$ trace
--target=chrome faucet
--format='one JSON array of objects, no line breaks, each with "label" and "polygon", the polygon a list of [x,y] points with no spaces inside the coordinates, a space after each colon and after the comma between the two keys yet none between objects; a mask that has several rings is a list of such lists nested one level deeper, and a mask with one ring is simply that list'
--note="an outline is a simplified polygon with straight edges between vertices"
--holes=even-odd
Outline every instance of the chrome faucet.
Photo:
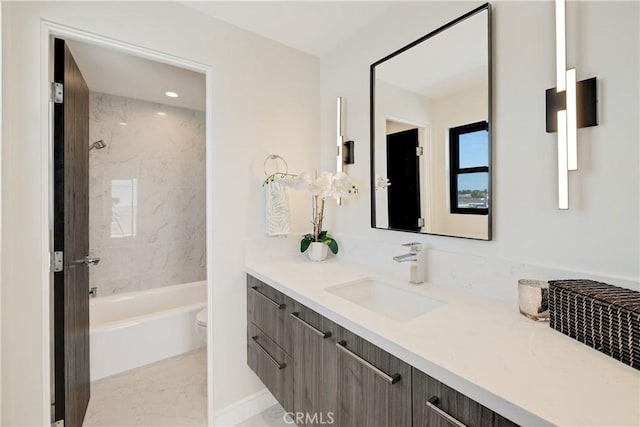
[{"label": "chrome faucet", "polygon": [[410,272],[410,283],[415,284],[420,284],[424,282],[424,277],[425,263],[422,243],[416,242],[412,242],[401,245],[409,248],[409,253],[392,257],[393,260],[401,263],[411,261]]}]

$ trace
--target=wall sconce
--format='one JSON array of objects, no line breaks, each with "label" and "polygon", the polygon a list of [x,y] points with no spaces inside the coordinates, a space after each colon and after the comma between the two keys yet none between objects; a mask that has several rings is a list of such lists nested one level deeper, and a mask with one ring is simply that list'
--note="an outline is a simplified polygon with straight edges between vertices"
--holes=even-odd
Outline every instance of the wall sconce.
[{"label": "wall sconce", "polygon": [[[343,142],[344,140],[342,134],[342,97],[337,97],[337,114],[336,121],[337,125],[336,132],[336,143],[337,147],[336,166],[336,172],[343,172]],[[339,200],[337,204],[340,204]]]},{"label": "wall sconce", "polygon": [[[350,164],[354,164],[354,141],[350,140],[348,141],[344,141],[343,130],[343,101],[342,97],[337,97],[337,122],[336,143],[337,147],[336,166],[336,172],[344,172],[344,165]],[[337,204],[341,206],[341,199],[337,199]]]},{"label": "wall sconce", "polygon": [[348,141],[343,142],[343,164],[346,165],[354,164],[354,143],[353,139]]},{"label": "wall sconce", "polygon": [[577,128],[597,126],[597,81],[595,77],[578,82],[576,80],[576,68],[566,70],[566,7],[565,0],[556,0],[555,4],[556,32],[556,87],[546,90],[546,133],[558,132],[558,180],[559,196],[558,203],[559,209],[569,209],[568,172],[578,170],[577,149]]}]

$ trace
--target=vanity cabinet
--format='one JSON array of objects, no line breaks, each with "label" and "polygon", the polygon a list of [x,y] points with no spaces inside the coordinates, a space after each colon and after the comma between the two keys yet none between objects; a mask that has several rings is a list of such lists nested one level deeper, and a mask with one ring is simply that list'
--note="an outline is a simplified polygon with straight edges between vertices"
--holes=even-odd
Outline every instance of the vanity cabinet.
[{"label": "vanity cabinet", "polygon": [[290,354],[291,341],[286,316],[286,307],[291,304],[291,300],[281,293],[251,276],[247,276],[247,364],[253,370],[282,406],[288,410],[293,410],[293,360]]},{"label": "vanity cabinet", "polygon": [[336,344],[338,351],[337,361],[338,387],[337,397],[338,403],[337,422],[338,426],[353,426],[400,427],[412,425],[411,400],[411,366],[407,364],[344,328],[339,328],[340,341]]},{"label": "vanity cabinet", "polygon": [[291,300],[283,294],[255,278],[251,276],[247,276],[247,305],[248,323],[255,325],[287,353],[291,355],[291,335],[288,329],[289,323],[287,317],[287,305],[291,305]]},{"label": "vanity cabinet", "polygon": [[511,427],[515,424],[427,375],[355,334],[253,277],[247,275],[247,363],[287,412],[297,415],[296,424],[309,426],[329,424],[344,427],[359,427],[482,426]]},{"label": "vanity cabinet", "polygon": [[247,364],[257,375],[282,406],[288,410],[293,409],[293,362],[291,357],[262,331],[255,325],[249,322],[247,330]]},{"label": "vanity cabinet", "polygon": [[413,411],[414,427],[452,427],[456,426],[483,427],[487,426],[504,427],[514,427],[518,425],[512,422],[462,394],[422,372],[417,369],[413,368]]},{"label": "vanity cabinet", "polygon": [[289,313],[289,320],[292,339],[293,373],[294,409],[296,413],[311,414],[310,418],[301,420],[298,424],[308,426],[325,425],[332,419],[335,423],[335,417],[337,413],[337,403],[336,398],[338,378],[337,371],[337,353],[336,345],[338,334],[338,325],[299,303],[293,302],[293,311]]}]

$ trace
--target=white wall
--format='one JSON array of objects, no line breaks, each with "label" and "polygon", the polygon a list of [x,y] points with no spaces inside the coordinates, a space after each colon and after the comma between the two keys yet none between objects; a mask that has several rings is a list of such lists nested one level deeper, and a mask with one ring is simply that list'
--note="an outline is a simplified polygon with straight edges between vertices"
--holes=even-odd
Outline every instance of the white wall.
[{"label": "white wall", "polygon": [[[42,391],[49,386],[43,365],[48,349],[43,317],[46,312],[43,300],[47,264],[41,255],[47,231],[42,215],[45,190],[42,186],[44,170],[41,166],[46,160],[44,123],[40,123],[41,103],[41,20],[45,19],[212,66],[213,109],[206,118],[213,120],[213,212],[213,232],[214,336],[215,405],[218,410],[263,388],[245,364],[246,334],[245,286],[242,249],[244,240],[262,234],[263,196],[261,192],[262,162],[267,154],[274,152],[285,157],[293,171],[316,168],[318,141],[318,61],[314,58],[203,15],[178,4],[163,2],[117,3],[3,2],[3,84],[2,207],[2,400],[2,425],[44,425],[48,420],[48,404]],[[297,215],[292,229],[300,232],[307,229],[307,214]],[[292,196],[292,205],[301,211],[309,210],[308,198]]]},{"label": "white wall", "polygon": [[90,255],[101,258],[100,263],[90,269],[90,287],[97,287],[98,296],[102,296],[198,281],[206,280],[206,216],[205,117],[204,112],[100,93],[90,92],[90,142],[104,140],[106,148],[91,150],[89,155]]},{"label": "white wall", "polygon": [[332,100],[342,95],[347,103],[346,137],[355,141],[356,163],[347,169],[362,185],[360,199],[327,211],[327,228],[338,233],[391,245],[417,239],[438,250],[483,258],[483,265],[507,261],[513,265],[526,263],[611,277],[639,281],[639,170],[638,166],[639,66],[639,4],[635,2],[569,2],[567,9],[569,29],[569,66],[576,66],[580,79],[598,76],[600,126],[579,130],[579,171],[570,173],[571,210],[557,210],[556,134],[545,134],[545,89],[555,87],[554,2],[493,2],[493,115],[494,241],[486,242],[376,230],[369,228],[369,66],[389,53],[473,8],[478,3],[446,2],[404,3],[389,11],[382,22],[376,22],[361,30],[330,54],[321,59],[321,133],[323,167],[333,166],[332,130],[335,126]]}]

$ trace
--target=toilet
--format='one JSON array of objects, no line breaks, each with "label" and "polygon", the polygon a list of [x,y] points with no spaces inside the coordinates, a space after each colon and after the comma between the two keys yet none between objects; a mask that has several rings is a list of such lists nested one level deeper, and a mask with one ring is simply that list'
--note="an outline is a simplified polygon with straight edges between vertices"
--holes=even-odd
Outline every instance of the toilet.
[{"label": "toilet", "polygon": [[204,308],[196,314],[194,322],[194,326],[196,333],[201,340],[206,343],[207,339],[207,310],[208,309]]}]

